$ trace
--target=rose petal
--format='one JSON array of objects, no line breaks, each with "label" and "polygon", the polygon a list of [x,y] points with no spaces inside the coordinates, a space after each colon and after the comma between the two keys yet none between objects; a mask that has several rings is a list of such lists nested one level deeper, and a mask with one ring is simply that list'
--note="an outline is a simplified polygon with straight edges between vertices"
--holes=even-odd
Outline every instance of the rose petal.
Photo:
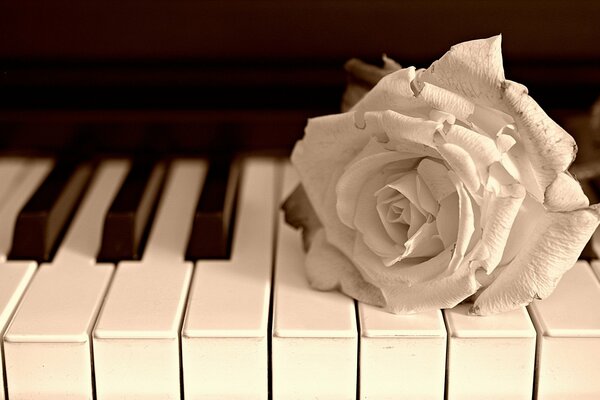
[{"label": "rose petal", "polygon": [[553,182],[558,174],[566,170],[574,159],[577,147],[573,138],[550,118],[546,114],[538,104],[528,95],[527,88],[515,82],[507,81],[502,85],[503,93],[501,106],[515,118],[515,123],[528,157],[531,162],[536,180],[542,192]]},{"label": "rose petal", "polygon": [[456,117],[452,114],[442,111],[434,109],[432,109],[429,113],[429,119],[436,122],[441,123],[455,124],[456,120]]},{"label": "rose petal", "polygon": [[527,95],[527,90],[524,86],[505,79],[502,64],[501,37],[497,36],[488,39],[471,41],[454,46],[439,60],[435,62],[417,78],[425,82],[429,82],[472,99],[476,99],[485,105],[497,108],[513,117],[531,162],[537,183],[541,192],[553,181],[558,173],[565,171],[573,160],[575,152],[575,143],[572,137],[546,115],[539,105]]},{"label": "rose petal", "polygon": [[385,310],[394,313],[414,313],[438,309],[451,308],[476,292],[480,285],[477,281],[473,272],[466,265],[459,267],[454,274],[445,277],[441,279],[434,279],[415,284],[411,286],[387,284],[381,287],[382,292],[386,302]]},{"label": "rose petal", "polygon": [[401,216],[402,220],[409,226],[412,220],[412,211],[410,205],[410,201],[408,205],[408,206],[403,209]]},{"label": "rose petal", "polygon": [[503,133],[505,129],[502,129],[497,135],[496,141],[496,145],[498,149],[501,153],[505,153],[507,152],[516,144],[516,140],[511,136]]},{"label": "rose petal", "polygon": [[324,199],[331,182],[337,180],[343,171],[344,167],[365,147],[371,138],[373,132],[368,129],[360,130],[355,127],[352,113],[347,113],[309,119],[306,129],[304,139],[297,142],[291,155],[291,159],[299,174],[308,196],[319,218],[323,222],[338,217],[324,208]]},{"label": "rose petal", "polygon": [[471,193],[475,194],[480,186],[480,181],[478,175],[477,168],[474,162],[471,158],[468,152],[459,146],[451,143],[444,143],[439,145],[438,146],[438,150],[453,170]]},{"label": "rose petal", "polygon": [[[346,169],[339,179],[336,186],[337,201],[336,208],[339,219],[348,227],[353,228],[355,212],[358,197],[364,184],[376,174],[383,174],[385,165],[393,163],[394,169],[405,170],[409,169],[415,164],[414,155],[407,153],[403,153],[391,152],[383,148],[382,145],[372,138],[356,161],[347,166]],[[394,171],[388,169],[387,172],[390,173]]]},{"label": "rose petal", "polygon": [[507,186],[503,186],[498,195],[492,193],[488,205],[486,212],[486,219],[481,240],[477,244],[471,256],[470,257],[471,261],[476,261],[485,268],[488,274],[494,270],[500,261],[513,224],[526,194],[524,187],[518,184]]},{"label": "rose petal", "polygon": [[515,139],[515,143],[506,153],[502,154],[501,160],[500,162],[504,168],[515,180],[523,185],[532,196],[542,203],[544,194],[538,184],[533,172],[533,168],[524,147],[522,143],[519,143],[520,138],[517,132],[510,128],[508,128],[502,131]]},{"label": "rose petal", "polygon": [[471,241],[471,238],[475,230],[475,217],[473,207],[469,195],[465,189],[463,184],[457,175],[453,171],[449,171],[449,177],[454,184],[455,185],[459,200],[459,216],[458,220],[459,224],[456,244],[452,258],[448,269],[451,271],[455,271],[462,262]]},{"label": "rose petal", "polygon": [[501,43],[501,35],[485,39],[469,41],[452,46],[451,49],[419,76],[420,81],[428,82],[462,95],[470,99],[476,99],[487,105],[492,105],[502,96],[499,90],[501,82],[505,80],[502,62]]},{"label": "rose petal", "polygon": [[379,123],[381,127],[386,133],[389,139],[393,141],[407,141],[435,148],[434,139],[434,133],[443,128],[443,123],[421,118],[412,117],[396,112],[388,110],[377,114]]},{"label": "rose petal", "polygon": [[547,188],[544,196],[545,200],[544,205],[551,211],[569,211],[587,207],[589,206],[589,201],[580,184],[566,172],[562,172],[556,178]]},{"label": "rose petal", "polygon": [[396,243],[392,240],[386,231],[378,214],[376,206],[376,198],[374,194],[384,183],[384,178],[380,176],[376,176],[365,184],[359,195],[357,200],[353,225],[357,231],[361,233],[364,241],[371,250],[383,259],[385,265],[392,265],[401,255],[404,250],[404,246]]},{"label": "rose petal", "polygon": [[419,163],[417,168],[417,172],[429,189],[435,200],[439,203],[447,196],[456,192],[455,187],[447,176],[448,170],[442,163],[426,158]]},{"label": "rose petal", "polygon": [[354,247],[352,258],[360,271],[367,281],[379,287],[384,286],[388,286],[399,285],[403,287],[409,287],[415,284],[429,281],[433,279],[442,278],[446,275],[449,261],[452,253],[452,248],[445,249],[434,257],[428,259],[424,261],[419,261],[419,259],[405,259],[393,266],[389,267],[385,267],[380,260],[364,243],[361,239],[357,237]]},{"label": "rose petal", "polygon": [[393,189],[402,194],[413,204],[414,204],[421,213],[425,214],[426,212],[421,203],[420,205],[419,199],[417,181],[417,172],[412,171],[393,181],[394,182],[389,182],[386,186]]},{"label": "rose petal", "polygon": [[473,114],[468,120],[483,134],[487,135],[493,139],[493,133],[499,132],[501,130],[505,127],[514,123],[514,119],[509,115],[497,109],[479,104],[477,104]]},{"label": "rose petal", "polygon": [[292,153],[291,159],[300,177],[308,196],[319,219],[327,229],[327,239],[334,245],[347,254],[351,254],[355,233],[341,222],[337,216],[336,207],[335,184],[344,171],[344,167],[363,149],[375,133],[371,128],[359,129],[355,128],[353,113],[346,113],[310,119],[306,128],[304,139],[297,142]]},{"label": "rose petal", "polygon": [[313,288],[320,290],[329,290],[338,289],[361,302],[378,306],[385,306],[385,301],[381,293],[380,289],[364,280],[364,279],[349,259],[336,248],[327,242],[323,230],[319,230],[314,237],[313,243],[306,257],[306,268],[308,281]]},{"label": "rose petal", "polygon": [[569,212],[551,212],[545,213],[536,226],[532,234],[516,257],[489,287],[482,292],[475,302],[473,309],[473,313],[484,315],[506,311],[528,304],[535,298],[544,298],[551,294],[564,273],[573,266],[587,241],[600,222],[600,214],[599,205],[595,205],[588,208]]},{"label": "rose petal", "polygon": [[419,175],[417,173],[416,178],[416,184],[418,201],[422,208],[428,213],[436,217],[439,207],[439,206],[428,187]]},{"label": "rose petal", "polygon": [[[404,208],[409,206],[409,201],[404,196],[389,188],[387,188],[390,193],[395,193],[396,195],[386,200],[382,200],[382,194],[376,197],[377,205],[376,207],[379,218],[385,230],[389,236],[395,243],[402,244],[408,239],[407,233],[408,227],[404,222],[402,218],[402,212]],[[402,210],[399,215],[394,209],[397,204]]]},{"label": "rose petal", "polygon": [[409,228],[407,233],[409,238],[413,236],[416,232],[426,222],[427,218],[415,204],[411,202],[410,206],[410,219]]},{"label": "rose petal", "polygon": [[423,81],[418,97],[434,109],[446,112],[451,114],[463,121],[467,121],[474,111],[475,105],[469,100],[458,94],[437,86],[424,82]]},{"label": "rose petal", "polygon": [[444,246],[438,234],[437,226],[435,220],[431,220],[424,223],[408,240],[405,244],[405,250],[401,258],[414,257],[432,257],[444,250]]},{"label": "rose petal", "polygon": [[503,265],[507,264],[514,259],[526,242],[528,242],[536,225],[545,213],[544,207],[528,193],[523,201],[513,224],[512,228],[505,246],[503,255],[499,265]]},{"label": "rose petal", "polygon": [[494,141],[488,137],[480,134],[462,126],[458,125],[452,125],[444,135],[444,137],[448,143],[454,144],[465,150],[469,154],[470,158],[474,161],[483,179],[487,178],[487,168],[493,163],[500,160],[500,154]]},{"label": "rose petal", "polygon": [[486,190],[497,194],[501,191],[503,186],[510,185],[519,183],[511,176],[501,164],[496,162],[490,165],[488,179],[485,185]]},{"label": "rose petal", "polygon": [[436,132],[443,127],[443,122],[434,121],[408,116],[390,110],[382,112],[369,112],[365,113],[365,122],[367,126],[371,127],[375,126],[379,131],[380,139],[386,138],[388,142],[385,146],[387,149],[400,152],[407,152],[435,158],[441,158],[436,149],[433,139]]},{"label": "rose petal", "polygon": [[452,246],[456,242],[458,233],[459,223],[459,203],[458,194],[455,192],[442,200],[436,220],[437,228],[445,248]]},{"label": "rose petal", "polygon": [[302,184],[298,184],[294,190],[287,198],[281,207],[284,212],[285,222],[296,229],[302,229],[303,248],[307,251],[317,230],[323,227],[317,216],[307,196]]},{"label": "rose petal", "polygon": [[419,99],[415,98],[414,93],[411,87],[411,83],[416,75],[415,67],[408,68],[399,70],[383,77],[372,90],[363,97],[353,108],[355,112],[355,123],[357,127],[363,128],[365,125],[364,115],[366,111],[375,111],[392,110],[415,116],[427,116],[429,107]]}]

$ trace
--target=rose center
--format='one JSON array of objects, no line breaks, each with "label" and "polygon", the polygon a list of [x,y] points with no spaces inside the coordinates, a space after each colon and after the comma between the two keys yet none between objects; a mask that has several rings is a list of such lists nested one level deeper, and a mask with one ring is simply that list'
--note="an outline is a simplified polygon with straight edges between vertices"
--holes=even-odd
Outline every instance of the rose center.
[{"label": "rose center", "polygon": [[428,188],[415,170],[406,173],[396,174],[388,177],[384,186],[375,192],[377,211],[381,225],[389,237],[394,243],[394,254],[379,254],[386,265],[391,266],[406,258],[432,257],[442,251],[444,246],[440,238],[436,221],[436,217],[439,207]]}]

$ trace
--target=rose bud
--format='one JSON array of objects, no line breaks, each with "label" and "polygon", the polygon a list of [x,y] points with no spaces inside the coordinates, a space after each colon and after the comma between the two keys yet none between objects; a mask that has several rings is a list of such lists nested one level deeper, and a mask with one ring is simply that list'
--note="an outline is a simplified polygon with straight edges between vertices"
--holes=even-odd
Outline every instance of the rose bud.
[{"label": "rose bud", "polygon": [[[579,184],[566,170],[575,158],[576,146],[572,137],[546,115],[524,86],[504,78],[500,36],[458,44],[427,69],[404,68],[392,63],[373,89],[361,91],[359,84],[347,98],[361,98],[345,113],[309,119],[304,138],[296,144],[291,157],[312,207],[307,208],[315,217],[302,217],[311,221],[310,247],[306,259],[307,276],[312,286],[322,290],[338,289],[360,301],[379,306],[392,313],[410,313],[452,307],[466,299],[475,299],[471,312],[483,315],[510,310],[548,296],[566,271],[571,268],[600,221],[598,205],[590,205]],[[368,69],[363,75],[379,77]]]}]

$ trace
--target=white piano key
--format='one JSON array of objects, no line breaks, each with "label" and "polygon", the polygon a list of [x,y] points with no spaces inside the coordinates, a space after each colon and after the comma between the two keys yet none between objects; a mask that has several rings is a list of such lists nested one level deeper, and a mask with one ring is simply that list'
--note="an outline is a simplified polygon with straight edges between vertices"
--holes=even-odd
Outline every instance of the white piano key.
[{"label": "white piano key", "polygon": [[193,213],[206,171],[206,163],[200,160],[180,160],[173,163],[150,236],[142,260],[138,262],[123,262],[119,264],[94,330],[93,342],[97,399],[128,398],[147,398],[180,399],[180,348],[179,333],[189,285],[192,273],[192,263],[182,260],[190,231]]},{"label": "white piano key", "polygon": [[441,311],[434,311],[410,315],[394,315],[375,307],[360,303],[358,307],[361,337],[360,350],[360,400],[378,400],[403,398],[410,399],[444,399],[446,362],[446,331]]},{"label": "white piano key", "polygon": [[[0,263],[0,335],[4,336],[6,327],[26,288],[34,273],[37,266],[36,262],[20,261],[13,261]],[[0,376],[3,376],[0,380],[0,400],[5,400],[6,383],[4,380],[4,363],[0,362]],[[0,361],[4,359],[3,346],[0,346]]]},{"label": "white piano key", "polygon": [[[11,245],[15,222],[19,212],[52,168],[53,162],[51,159],[31,159],[26,162],[19,163],[19,170],[18,179],[13,179],[9,187],[6,181],[2,183],[11,189],[2,196],[4,200],[0,205],[0,246],[0,260],[6,260]],[[0,172],[0,182],[4,179]]]},{"label": "white piano key", "polygon": [[600,395],[600,323],[600,284],[594,275],[588,263],[580,261],[565,274],[555,290],[549,297],[541,301],[535,301],[528,307],[538,333],[537,362],[536,380],[537,384],[536,391],[538,399],[598,399]]},{"label": "white piano key", "polygon": [[19,185],[20,179],[26,171],[26,167],[28,163],[27,159],[20,157],[4,157],[0,159],[0,206],[4,204],[6,197],[10,195],[13,190]]},{"label": "white piano key", "polygon": [[469,304],[463,304],[444,311],[448,332],[448,350],[447,399],[531,399],[533,390],[536,332],[524,306],[513,311],[491,316],[473,316],[468,314]]},{"label": "white piano key", "polygon": [[[272,355],[272,397],[279,400],[316,398],[323,399],[355,399],[357,379],[357,352],[358,342],[354,300],[337,292],[319,292],[309,287],[304,270],[304,256],[299,232],[291,229],[280,216],[275,271],[274,289]],[[293,190],[298,181],[292,168],[287,165],[284,175],[284,197]]]},{"label": "white piano key", "polygon": [[600,262],[596,260],[592,260],[591,262],[591,266],[593,271],[598,279],[600,280]]},{"label": "white piano key", "polygon": [[[0,207],[0,260],[5,260],[9,250],[15,221],[19,211],[49,171],[52,165],[51,160],[35,159],[22,164],[23,170],[18,174],[19,179],[14,181],[10,187],[10,191],[6,193],[5,200]],[[1,261],[0,266],[0,338],[3,337],[6,327],[21,297],[36,269],[38,263],[26,261]],[[5,394],[5,385],[4,378],[0,378],[0,400],[4,400]],[[0,361],[0,377],[4,377],[4,366]],[[0,346],[0,360],[4,359],[2,346]],[[0,173],[5,178],[5,173]]]},{"label": "white piano key", "polygon": [[4,336],[4,344],[8,390],[10,399],[53,398],[91,399],[93,395],[92,366],[89,335],[114,267],[107,264],[95,264],[95,254],[98,248],[104,214],[117,191],[128,170],[128,162],[115,160],[102,163],[65,239],[52,263],[42,264],[29,286]]},{"label": "white piano key", "polygon": [[267,329],[268,323],[274,227],[277,196],[276,189],[277,165],[273,160],[250,160],[244,164],[241,185],[239,189],[237,214],[230,260],[197,261],[182,332],[182,350],[185,398],[238,399],[268,399],[268,334]]}]

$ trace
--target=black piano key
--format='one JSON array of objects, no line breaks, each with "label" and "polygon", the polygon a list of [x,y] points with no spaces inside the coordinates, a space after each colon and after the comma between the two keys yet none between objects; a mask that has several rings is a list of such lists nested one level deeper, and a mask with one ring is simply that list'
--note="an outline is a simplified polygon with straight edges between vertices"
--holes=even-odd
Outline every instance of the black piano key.
[{"label": "black piano key", "polygon": [[74,214],[90,181],[94,168],[93,164],[87,163],[78,166],[73,160],[60,160],[55,167],[19,213],[15,225],[12,245],[9,258],[35,260],[39,262],[49,261],[52,257]]},{"label": "black piano key", "polygon": [[157,164],[150,160],[140,159],[133,162],[133,166],[111,206],[105,218],[101,247],[98,256],[98,260],[103,261],[117,262],[121,260],[139,260],[143,252],[143,246],[151,224],[152,217],[156,209],[164,182],[166,166],[163,162]]},{"label": "black piano key", "polygon": [[235,201],[240,171],[240,162],[229,157],[220,157],[211,160],[207,174],[194,216],[192,230],[186,252],[186,259],[190,260],[207,259],[225,259],[229,257],[232,226],[234,217]]}]

